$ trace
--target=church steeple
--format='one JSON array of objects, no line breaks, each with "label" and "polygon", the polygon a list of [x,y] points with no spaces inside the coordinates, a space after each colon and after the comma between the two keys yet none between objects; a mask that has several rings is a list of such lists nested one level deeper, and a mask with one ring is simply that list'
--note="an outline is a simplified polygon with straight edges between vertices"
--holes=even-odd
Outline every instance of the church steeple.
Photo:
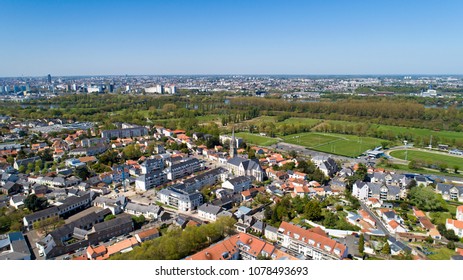
[{"label": "church steeple", "polygon": [[235,136],[234,129],[233,127],[232,134],[232,135],[230,143],[230,157],[233,158],[237,156],[237,152],[236,141]]}]

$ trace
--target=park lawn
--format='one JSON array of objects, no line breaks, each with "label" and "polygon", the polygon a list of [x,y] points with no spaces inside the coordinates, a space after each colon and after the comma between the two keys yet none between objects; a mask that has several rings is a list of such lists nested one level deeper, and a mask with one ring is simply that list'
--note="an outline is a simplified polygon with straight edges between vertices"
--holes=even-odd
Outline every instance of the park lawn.
[{"label": "park lawn", "polygon": [[429,162],[438,164],[440,162],[447,164],[448,168],[452,169],[456,166],[458,166],[460,170],[463,170],[463,157],[450,156],[442,154],[432,153],[423,151],[409,150],[399,150],[397,151],[393,151],[389,154],[393,157],[401,159],[405,159],[405,155],[407,151],[407,160],[420,160],[425,162]]},{"label": "park lawn", "polygon": [[428,250],[432,252],[435,253],[430,255],[427,257],[431,260],[450,260],[451,257],[456,254],[455,251],[456,250],[451,250],[445,247],[441,247],[443,248],[431,248]]},{"label": "park lawn", "polygon": [[248,120],[247,120],[242,123],[247,123],[251,124],[258,125],[261,123],[266,122],[272,122],[276,123],[276,116],[261,116]]},{"label": "park lawn", "polygon": [[[430,129],[399,126],[389,125],[385,125],[373,123],[369,123],[371,129],[376,129],[383,132],[383,134],[388,134],[389,131],[392,135],[411,136],[414,138],[418,137],[429,138],[432,134],[433,138],[433,143],[437,143],[453,145],[455,144],[455,141],[463,141],[463,132],[447,131],[443,130],[441,131],[437,131]],[[354,126],[360,124],[360,122],[343,121],[335,120],[327,120],[324,122],[333,125]]]},{"label": "park lawn", "polygon": [[247,143],[249,143],[261,146],[269,146],[277,143],[278,139],[273,138],[245,132],[240,132],[235,134],[237,135],[235,136],[243,138]]},{"label": "park lawn", "polygon": [[320,123],[323,120],[318,119],[306,118],[302,118],[292,117],[287,119],[282,122],[277,123],[280,124],[295,124],[308,125],[313,127],[314,126]]},{"label": "park lawn", "polygon": [[372,124],[371,128],[376,128],[383,131],[390,131],[395,133],[399,133],[405,135],[410,134],[418,136],[422,136],[428,137],[432,135],[436,137],[448,139],[463,139],[463,132],[445,131],[435,131],[430,129],[416,128],[405,127],[388,125],[382,125]]},{"label": "park lawn", "polygon": [[304,146],[310,149],[328,153],[351,157],[356,157],[368,150],[380,146],[384,140],[370,137],[361,137],[350,135],[327,133],[301,133],[283,137],[284,141],[288,143]]},{"label": "park lawn", "polygon": [[446,224],[446,219],[451,219],[452,217],[452,215],[450,213],[446,212],[430,212],[429,214],[433,223],[436,225],[439,224]]}]

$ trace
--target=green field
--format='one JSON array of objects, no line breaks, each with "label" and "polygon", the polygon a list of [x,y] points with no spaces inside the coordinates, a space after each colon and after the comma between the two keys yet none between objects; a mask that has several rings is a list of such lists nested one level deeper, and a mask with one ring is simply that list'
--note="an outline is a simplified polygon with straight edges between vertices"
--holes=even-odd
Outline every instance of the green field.
[{"label": "green field", "polygon": [[261,146],[269,146],[274,144],[278,142],[278,140],[274,138],[263,136],[261,136],[257,134],[253,134],[245,132],[240,132],[235,134],[237,135],[235,136],[243,138],[247,143],[249,143]]},{"label": "green field", "polygon": [[461,132],[447,131],[434,131],[429,129],[415,128],[395,126],[385,125],[380,125],[372,124],[371,127],[373,128],[377,128],[378,130],[387,131],[391,131],[395,133],[399,133],[405,135],[410,134],[420,136],[429,136],[438,137],[444,139],[463,139],[463,133]]},{"label": "green field", "polygon": [[[463,132],[447,131],[437,131],[429,129],[421,128],[416,128],[400,126],[388,125],[384,125],[372,123],[369,123],[369,131],[379,131],[378,135],[394,135],[400,139],[407,138],[417,140],[417,137],[424,139],[425,143],[423,144],[429,145],[430,137],[433,136],[433,145],[442,144],[448,144],[454,146],[456,142],[461,144],[463,140]],[[323,124],[328,124],[333,127],[338,126],[343,126],[349,127],[357,126],[363,123],[357,122],[344,121],[332,120],[326,120]]]},{"label": "green field", "polygon": [[[434,163],[438,164],[440,162],[445,163],[449,166],[447,167],[452,169],[456,166],[458,166],[460,170],[463,170],[463,157],[451,156],[447,155],[415,150],[407,150],[407,160],[420,160],[426,162]],[[398,151],[393,151],[389,154],[393,157],[401,159],[405,159],[405,155],[406,151],[404,150],[396,150]]]},{"label": "green field", "polygon": [[430,251],[434,253],[430,255],[429,254],[428,259],[433,260],[450,260],[451,257],[456,254],[455,251],[456,250],[451,250],[445,247],[443,247],[438,249],[436,248],[432,248],[428,251]]},{"label": "green field", "polygon": [[431,175],[436,175],[440,176],[445,175],[455,177],[463,178],[463,174],[459,173],[460,174],[450,173],[444,173],[440,172],[437,170],[430,170],[421,168],[419,169],[411,169],[407,166],[409,165],[397,164],[393,164],[392,166],[388,166],[384,164],[378,164],[377,167],[382,167],[388,170],[395,171],[405,171],[411,173],[417,173]]},{"label": "green field", "polygon": [[283,137],[284,141],[288,143],[304,146],[311,149],[324,152],[346,156],[353,157],[359,156],[367,150],[380,146],[383,140],[369,137],[360,137],[349,135],[329,133],[301,133]]},{"label": "green field", "polygon": [[282,122],[277,123],[280,124],[292,124],[305,125],[312,126],[312,127],[320,123],[323,120],[318,119],[306,118],[299,118],[293,117],[287,119]]},{"label": "green field", "polygon": [[220,119],[219,115],[215,115],[213,114],[211,115],[199,116],[195,117],[198,121],[200,123],[207,123],[211,122],[220,121]]}]

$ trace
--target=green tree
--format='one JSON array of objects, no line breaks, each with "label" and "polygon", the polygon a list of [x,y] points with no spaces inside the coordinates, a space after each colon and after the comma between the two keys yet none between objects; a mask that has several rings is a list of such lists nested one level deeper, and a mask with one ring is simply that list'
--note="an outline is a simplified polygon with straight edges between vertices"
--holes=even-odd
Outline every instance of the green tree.
[{"label": "green tree", "polygon": [[432,237],[431,236],[427,236],[425,240],[427,243],[432,244],[434,241]]},{"label": "green tree", "polygon": [[123,149],[123,154],[124,154],[126,158],[133,160],[138,159],[142,156],[142,153],[138,144],[131,144],[133,145],[129,145]]},{"label": "green tree", "polygon": [[388,242],[385,242],[385,243],[381,251],[383,254],[389,255],[390,253],[390,246]]},{"label": "green tree", "polygon": [[116,216],[112,214],[108,215],[104,218],[104,221],[108,221],[116,218]]},{"label": "green tree", "polygon": [[289,153],[289,155],[291,158],[295,158],[299,155],[298,154],[295,150],[291,150]]},{"label": "green tree", "polygon": [[24,165],[20,165],[18,169],[18,172],[21,173],[25,173],[26,171],[26,167]]},{"label": "green tree", "polygon": [[322,209],[320,204],[318,200],[314,199],[311,199],[306,205],[304,211],[305,218],[312,221],[317,221],[321,220],[322,216]]},{"label": "green tree", "polygon": [[138,215],[140,216],[132,216],[132,221],[133,219],[135,229],[140,229],[145,222],[145,217],[142,215]]},{"label": "green tree", "polygon": [[365,245],[364,242],[365,244],[364,236],[362,233],[359,238],[359,244],[358,249],[361,255],[362,254],[364,253],[364,248],[365,250],[364,245]]},{"label": "green tree", "polygon": [[447,172],[448,164],[444,163],[439,163],[439,164],[438,166],[440,171],[443,172]]},{"label": "green tree", "polygon": [[41,232],[45,235],[46,235],[56,229],[63,225],[65,223],[64,220],[57,216],[54,216],[49,218],[35,222],[33,225],[34,229],[35,229]]},{"label": "green tree", "polygon": [[24,203],[25,207],[31,211],[35,212],[36,211],[42,210],[48,207],[48,202],[46,198],[40,198],[35,195],[36,194],[31,194],[25,198]]},{"label": "green tree", "polygon": [[75,175],[83,180],[87,180],[90,176],[91,174],[87,167],[85,166],[81,166],[83,167],[79,167],[74,171]]},{"label": "green tree", "polygon": [[418,186],[420,187],[415,187],[410,190],[408,196],[409,200],[411,204],[416,206],[420,209],[426,211],[437,211],[445,209],[439,197],[433,190],[428,187]]},{"label": "green tree", "polygon": [[335,213],[329,212],[327,213],[326,213],[324,217],[323,224],[326,228],[336,228],[337,224],[339,219],[338,218]]}]

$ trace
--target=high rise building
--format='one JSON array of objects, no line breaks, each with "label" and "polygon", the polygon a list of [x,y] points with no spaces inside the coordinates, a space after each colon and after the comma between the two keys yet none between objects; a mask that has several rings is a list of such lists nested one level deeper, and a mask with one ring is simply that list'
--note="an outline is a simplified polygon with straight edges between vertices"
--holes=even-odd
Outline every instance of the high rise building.
[{"label": "high rise building", "polygon": [[114,92],[114,84],[108,84],[107,87],[108,92],[110,93]]},{"label": "high rise building", "polygon": [[158,84],[157,86],[156,84],[156,92],[161,94],[164,93],[164,87],[163,86]]},{"label": "high rise building", "polygon": [[48,84],[51,84],[52,80],[51,76],[52,75],[48,74],[47,79]]},{"label": "high rise building", "polygon": [[177,89],[175,85],[171,85],[170,88],[170,93],[172,94],[176,94]]}]

